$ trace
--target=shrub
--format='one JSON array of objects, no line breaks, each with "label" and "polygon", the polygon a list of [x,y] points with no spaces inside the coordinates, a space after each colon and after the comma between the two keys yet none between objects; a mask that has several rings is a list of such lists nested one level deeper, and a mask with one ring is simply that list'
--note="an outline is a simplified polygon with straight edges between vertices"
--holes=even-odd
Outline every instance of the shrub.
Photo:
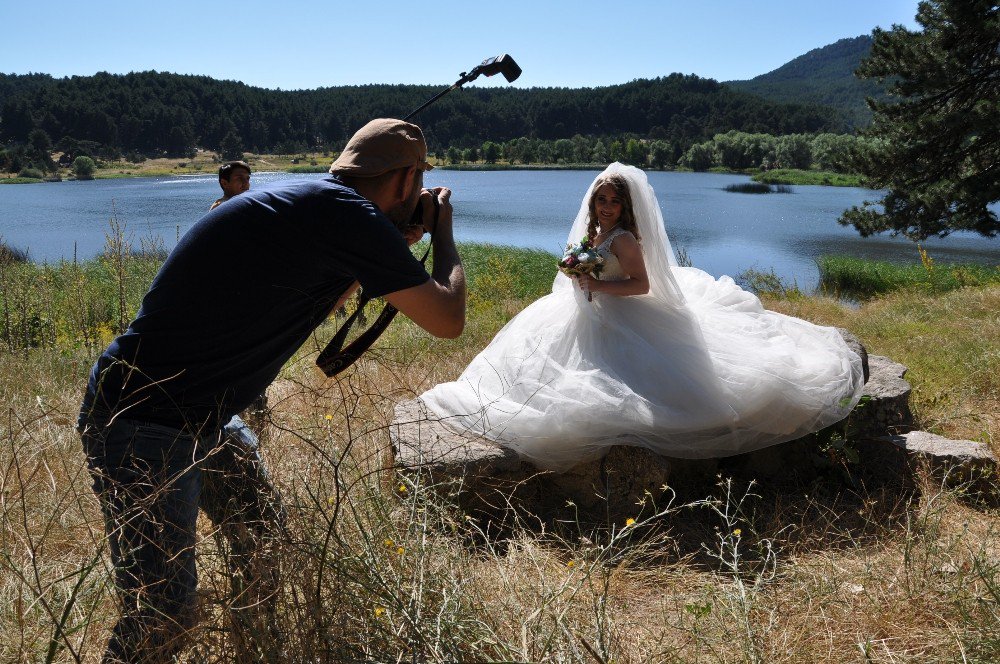
[{"label": "shrub", "polygon": [[92,179],[96,170],[96,164],[93,159],[87,156],[79,156],[74,160],[72,168],[73,172],[77,179],[84,180]]},{"label": "shrub", "polygon": [[46,176],[39,170],[34,168],[25,168],[19,173],[19,177],[23,178],[38,179],[42,179]]},{"label": "shrub", "polygon": [[28,252],[25,250],[13,247],[0,240],[0,264],[5,263],[23,263],[28,261]]}]

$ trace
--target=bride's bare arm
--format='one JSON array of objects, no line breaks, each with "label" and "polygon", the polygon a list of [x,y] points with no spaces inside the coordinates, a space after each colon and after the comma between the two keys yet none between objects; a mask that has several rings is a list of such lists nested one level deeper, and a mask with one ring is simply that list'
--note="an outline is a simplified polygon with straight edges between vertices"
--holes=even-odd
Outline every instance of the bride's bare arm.
[{"label": "bride's bare arm", "polygon": [[620,296],[642,295],[649,292],[649,281],[640,244],[631,234],[620,234],[611,244],[611,250],[618,259],[623,271],[630,276],[627,280],[615,281],[604,281],[584,276],[579,278],[581,287],[588,285],[591,292],[600,292]]}]

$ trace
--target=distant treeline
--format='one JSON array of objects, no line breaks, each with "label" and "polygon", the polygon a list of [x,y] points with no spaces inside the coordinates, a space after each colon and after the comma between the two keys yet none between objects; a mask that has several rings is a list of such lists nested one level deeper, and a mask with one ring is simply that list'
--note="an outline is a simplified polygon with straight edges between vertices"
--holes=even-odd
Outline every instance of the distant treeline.
[{"label": "distant treeline", "polygon": [[711,140],[693,145],[678,159],[678,165],[697,171],[704,171],[714,167],[719,167],[732,170],[784,168],[797,169],[817,168],[824,170],[844,173],[853,171],[852,162],[869,144],[868,139],[846,134],[821,133],[813,135],[805,134],[793,134],[774,136],[766,134],[730,131],[714,136]]},{"label": "distant treeline", "polygon": [[772,135],[731,130],[681,151],[676,143],[662,140],[610,139],[577,136],[551,141],[522,137],[502,143],[487,141],[478,147],[458,148],[452,145],[442,155],[449,164],[485,163],[528,164],[602,164],[618,161],[643,167],[670,169],[678,167],[701,171],[717,168],[733,170],[790,168],[795,169],[817,169],[844,173],[851,172],[852,159],[868,145],[865,139],[850,135],[833,133]]},{"label": "distant treeline", "polygon": [[[189,156],[197,147],[224,152],[293,153],[314,150],[338,150],[355,130],[373,117],[405,115],[444,87],[407,85],[350,86],[296,91],[271,90],[205,77],[152,72],[115,75],[106,73],[57,79],[45,74],[0,75],[0,148],[7,148],[8,159],[19,146],[22,163],[47,145],[71,158],[84,153],[105,159],[124,157]],[[693,75],[674,75],[599,88],[469,88],[455,91],[421,113],[417,120],[425,128],[431,150],[479,148],[486,142],[504,143],[517,139],[552,141],[578,136],[624,141],[632,138],[666,143],[673,154],[682,155],[691,146],[729,129],[774,135],[844,131],[845,124],[834,110],[815,105],[775,103]]]}]

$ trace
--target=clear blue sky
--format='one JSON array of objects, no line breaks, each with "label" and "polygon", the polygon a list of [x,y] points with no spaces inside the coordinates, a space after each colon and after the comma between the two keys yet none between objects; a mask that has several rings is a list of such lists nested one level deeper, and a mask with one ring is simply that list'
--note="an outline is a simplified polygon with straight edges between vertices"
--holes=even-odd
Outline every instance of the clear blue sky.
[{"label": "clear blue sky", "polygon": [[[146,0],[85,2],[0,0],[0,72],[14,73],[38,72],[61,76],[152,70],[203,75],[269,88],[302,89],[349,84],[380,83],[448,84],[485,58],[508,51],[525,70],[517,87],[584,87],[606,85],[679,72],[723,80],[744,79],[765,73],[808,50],[899,22],[914,29],[917,0],[716,0],[670,0],[635,2],[472,0],[423,3],[391,0],[343,1],[174,0],[153,3]],[[501,77],[481,78],[473,85],[505,85]]]}]

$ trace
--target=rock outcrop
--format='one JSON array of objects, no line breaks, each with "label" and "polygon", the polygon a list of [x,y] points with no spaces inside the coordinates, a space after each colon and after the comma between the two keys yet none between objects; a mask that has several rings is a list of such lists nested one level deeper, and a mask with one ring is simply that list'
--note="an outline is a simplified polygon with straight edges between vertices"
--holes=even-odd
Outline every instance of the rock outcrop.
[{"label": "rock outcrop", "polygon": [[[639,447],[613,446],[603,459],[578,465],[566,473],[556,474],[542,471],[507,449],[474,434],[456,432],[434,416],[418,398],[397,405],[390,431],[398,472],[414,475],[456,498],[467,511],[495,513],[520,506],[537,515],[563,509],[569,504],[585,512],[599,512],[606,515],[637,513],[637,503],[654,503],[667,486],[711,482],[719,471],[773,481],[806,480],[817,470],[818,437],[811,436],[725,459],[691,460],[664,457]],[[997,466],[997,460],[985,446],[971,441],[951,441],[926,432],[914,431],[908,401],[912,386],[905,380],[906,367],[883,356],[870,356],[852,333],[840,330],[846,341],[863,359],[866,381],[862,401],[842,428],[857,446],[863,464],[883,473],[910,473],[917,459],[954,480],[989,478]]]}]

